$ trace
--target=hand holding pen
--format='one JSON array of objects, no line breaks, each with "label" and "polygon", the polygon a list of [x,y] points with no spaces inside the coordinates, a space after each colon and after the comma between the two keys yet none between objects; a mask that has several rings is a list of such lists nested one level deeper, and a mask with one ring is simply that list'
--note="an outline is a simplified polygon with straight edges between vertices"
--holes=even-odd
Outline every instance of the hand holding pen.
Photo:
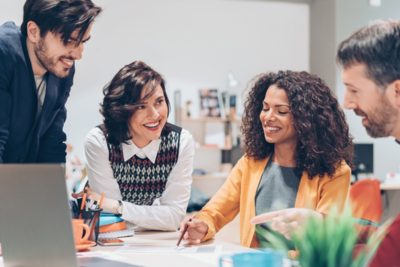
[{"label": "hand holding pen", "polygon": [[[181,222],[180,226],[180,230],[181,236],[186,244],[199,244],[201,241],[206,235],[208,231],[208,225],[203,221],[198,219],[194,219],[187,217]],[[178,247],[180,242],[180,240],[177,245]]]}]

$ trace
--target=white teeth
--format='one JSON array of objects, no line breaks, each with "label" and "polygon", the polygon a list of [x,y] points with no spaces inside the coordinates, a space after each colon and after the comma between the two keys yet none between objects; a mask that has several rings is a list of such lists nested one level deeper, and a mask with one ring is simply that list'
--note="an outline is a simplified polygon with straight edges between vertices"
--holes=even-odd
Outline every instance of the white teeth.
[{"label": "white teeth", "polygon": [[153,128],[158,126],[160,122],[155,122],[157,123],[149,124],[145,124],[146,128],[147,127]]},{"label": "white teeth", "polygon": [[68,61],[62,60],[64,63],[70,66],[72,66],[73,62],[74,61]]},{"label": "white teeth", "polygon": [[275,131],[280,129],[280,128],[266,127],[267,130],[271,131]]}]

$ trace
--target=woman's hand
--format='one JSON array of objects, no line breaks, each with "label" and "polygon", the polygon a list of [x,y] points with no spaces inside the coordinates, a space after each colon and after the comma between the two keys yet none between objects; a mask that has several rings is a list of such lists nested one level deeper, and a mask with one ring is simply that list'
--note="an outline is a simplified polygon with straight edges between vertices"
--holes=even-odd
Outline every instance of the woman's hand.
[{"label": "woman's hand", "polygon": [[[90,188],[87,189],[87,195],[86,193],[87,199],[89,199],[95,201],[99,201],[101,199],[101,195],[100,195]],[[72,197],[77,198],[82,198],[84,193],[84,191],[79,192],[81,193],[72,193]]]},{"label": "woman's hand", "polygon": [[323,215],[315,211],[309,209],[297,208],[291,208],[278,211],[266,213],[257,216],[251,219],[250,223],[254,225],[263,223],[268,222],[272,222],[271,229],[277,231],[283,235],[290,240],[292,232],[304,226],[310,216],[314,216],[317,218],[323,220]]},{"label": "woman's hand", "polygon": [[[105,198],[103,200],[102,207],[101,207],[105,212],[110,213],[116,214],[117,213],[117,209],[119,205],[119,202],[116,200]],[[92,189],[90,188],[88,188],[86,193],[87,199],[89,199],[95,201],[100,201],[101,197],[101,196]],[[82,198],[84,193],[84,191],[79,192],[81,193],[72,193],[72,197],[75,198]]]},{"label": "woman's hand", "polygon": [[190,217],[187,217],[181,222],[180,227],[180,233],[182,234],[186,225],[188,225],[188,228],[183,238],[184,242],[188,244],[199,244],[201,241],[206,235],[208,231],[208,225],[203,221],[199,219],[193,219],[189,221]]}]

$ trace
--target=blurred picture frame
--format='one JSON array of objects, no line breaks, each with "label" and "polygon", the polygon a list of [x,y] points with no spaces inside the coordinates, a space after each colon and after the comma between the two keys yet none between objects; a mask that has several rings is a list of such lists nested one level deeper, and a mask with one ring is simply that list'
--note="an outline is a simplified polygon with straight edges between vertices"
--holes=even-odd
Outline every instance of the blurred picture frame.
[{"label": "blurred picture frame", "polygon": [[206,118],[209,117],[221,117],[221,100],[217,89],[201,89],[199,90],[200,102],[200,117]]}]

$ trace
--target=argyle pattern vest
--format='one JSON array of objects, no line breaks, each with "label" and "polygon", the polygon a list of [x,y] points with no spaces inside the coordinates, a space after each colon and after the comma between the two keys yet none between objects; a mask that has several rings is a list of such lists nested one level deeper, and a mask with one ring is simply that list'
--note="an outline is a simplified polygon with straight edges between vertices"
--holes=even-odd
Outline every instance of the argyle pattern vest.
[{"label": "argyle pattern vest", "polygon": [[165,189],[169,174],[178,161],[180,141],[180,137],[182,128],[171,124],[167,123],[168,133],[160,137],[161,141],[156,159],[154,165],[148,158],[142,159],[135,155],[125,162],[121,146],[114,146],[108,143],[109,153],[109,158],[114,177],[117,181],[122,196],[122,200],[138,205],[152,205],[155,199],[161,197]]}]

